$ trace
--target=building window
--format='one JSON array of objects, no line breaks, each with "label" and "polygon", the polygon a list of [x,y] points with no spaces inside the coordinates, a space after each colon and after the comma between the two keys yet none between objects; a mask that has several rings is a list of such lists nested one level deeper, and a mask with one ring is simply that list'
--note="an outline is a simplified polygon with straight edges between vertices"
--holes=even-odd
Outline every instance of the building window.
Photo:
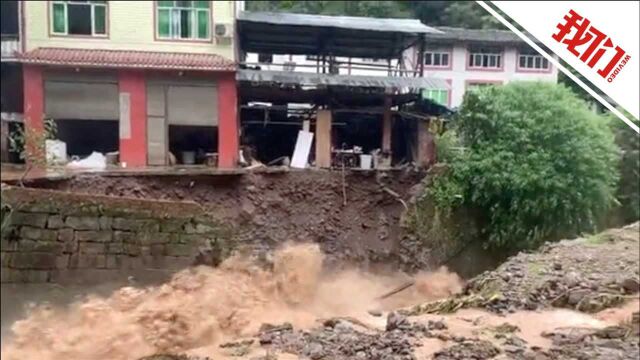
[{"label": "building window", "polygon": [[518,66],[520,69],[537,70],[546,70],[550,69],[550,64],[548,60],[531,48],[527,48],[529,49],[524,49],[519,52],[518,62]]},{"label": "building window", "polygon": [[442,89],[422,89],[422,99],[429,99],[439,104],[444,106],[448,106],[449,102],[449,91]]},{"label": "building window", "polygon": [[449,67],[450,63],[450,56],[449,52],[445,51],[437,50],[427,50],[424,54],[424,65],[431,67]]},{"label": "building window", "polygon": [[468,67],[471,68],[499,69],[501,68],[502,49],[498,48],[488,47],[471,47],[469,51]]},{"label": "building window", "polygon": [[107,13],[107,1],[52,1],[52,33],[63,35],[80,35],[97,36],[106,35]]},{"label": "building window", "polygon": [[205,40],[210,39],[210,23],[211,15],[210,11],[211,1],[157,1],[157,34],[159,38],[164,39]]},{"label": "building window", "polygon": [[466,85],[466,89],[467,91],[479,89],[491,86],[501,85],[501,82],[497,81],[493,82],[494,81],[468,81]]}]

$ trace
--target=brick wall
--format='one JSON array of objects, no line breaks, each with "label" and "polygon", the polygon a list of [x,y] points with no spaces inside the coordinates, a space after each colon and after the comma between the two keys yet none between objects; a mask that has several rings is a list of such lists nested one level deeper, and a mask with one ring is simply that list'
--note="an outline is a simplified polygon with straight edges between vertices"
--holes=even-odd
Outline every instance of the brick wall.
[{"label": "brick wall", "polygon": [[78,279],[88,280],[114,278],[151,270],[174,271],[198,262],[202,263],[217,264],[230,252],[233,243],[231,231],[224,226],[212,220],[199,205],[193,202],[156,201],[78,194],[47,190],[4,187],[2,191],[2,236],[0,249],[1,259],[1,282],[54,282]]}]

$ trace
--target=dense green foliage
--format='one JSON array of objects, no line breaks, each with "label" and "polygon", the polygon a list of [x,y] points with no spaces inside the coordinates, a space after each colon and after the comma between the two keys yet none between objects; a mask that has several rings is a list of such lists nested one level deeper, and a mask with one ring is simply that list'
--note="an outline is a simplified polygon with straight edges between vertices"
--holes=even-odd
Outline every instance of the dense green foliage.
[{"label": "dense green foliage", "polygon": [[486,245],[498,248],[523,248],[533,246],[545,240],[592,230],[614,202],[615,187],[618,179],[617,162],[618,150],[614,143],[613,135],[604,118],[590,111],[585,103],[566,87],[554,84],[528,82],[468,91],[455,121],[457,133],[465,150],[450,160],[450,170],[436,181],[431,190],[440,209],[461,205],[477,210],[486,240]]},{"label": "dense green foliage", "polygon": [[275,0],[277,1],[247,1],[247,10],[256,11],[273,11],[314,14],[399,18],[417,18],[426,24],[434,26],[442,25],[469,28],[496,28],[500,27],[499,23],[488,13],[473,1],[329,1],[325,0],[313,1]]},{"label": "dense green foliage", "polygon": [[[610,125],[615,135],[615,140],[621,151],[619,164],[620,174],[621,175],[616,197],[620,204],[620,213],[619,217],[624,223],[628,223],[636,221],[640,219],[640,137],[627,125],[613,114],[610,114]],[[640,122],[628,113],[624,114],[638,125]]]}]

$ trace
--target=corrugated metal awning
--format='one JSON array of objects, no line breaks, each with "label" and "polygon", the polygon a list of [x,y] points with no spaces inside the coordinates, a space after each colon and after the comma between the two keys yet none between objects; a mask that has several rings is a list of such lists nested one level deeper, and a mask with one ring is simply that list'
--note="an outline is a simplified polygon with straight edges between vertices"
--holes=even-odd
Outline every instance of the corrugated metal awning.
[{"label": "corrugated metal awning", "polygon": [[442,32],[436,29],[425,25],[418,19],[388,18],[337,16],[271,12],[254,12],[244,11],[239,14],[238,19],[239,22],[245,22],[262,23],[275,25],[292,26],[328,27],[345,29],[384,32],[406,33],[410,34],[429,33],[437,34]]},{"label": "corrugated metal awning", "polygon": [[350,75],[341,75],[295,72],[275,71],[253,70],[242,69],[237,71],[236,76],[238,81],[261,83],[275,83],[289,85],[321,85],[342,86],[365,87],[390,88],[440,89],[449,90],[450,86],[446,80],[438,78],[402,77],[376,76]]}]

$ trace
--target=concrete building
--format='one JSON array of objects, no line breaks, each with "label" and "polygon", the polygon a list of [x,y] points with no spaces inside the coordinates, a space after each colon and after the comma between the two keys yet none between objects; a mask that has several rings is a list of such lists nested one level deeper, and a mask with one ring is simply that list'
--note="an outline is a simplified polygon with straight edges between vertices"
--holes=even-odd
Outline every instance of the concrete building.
[{"label": "concrete building", "polygon": [[0,27],[1,43],[0,66],[0,84],[1,88],[0,95],[0,160],[4,163],[15,159],[10,158],[9,145],[9,133],[22,122],[23,103],[22,80],[22,67],[18,60],[16,55],[21,48],[21,37],[20,30],[21,26],[20,7],[18,1],[2,1],[0,4]]},{"label": "concrete building", "polygon": [[24,105],[24,119],[26,126],[41,128],[45,118],[55,119],[58,129],[58,138],[66,143],[69,155],[85,156],[94,151],[107,152],[118,151],[121,164],[127,167],[168,164],[172,154],[181,161],[181,154],[198,154],[200,159],[206,154],[218,153],[219,167],[235,167],[238,155],[238,128],[235,71],[235,14],[242,2],[221,1],[25,1],[19,2],[23,19],[21,48],[17,56],[23,67]]},{"label": "concrete building", "polygon": [[[427,90],[423,92],[424,96],[449,107],[458,107],[461,103],[465,92],[475,87],[496,84],[505,84],[511,81],[557,81],[558,70],[543,57],[533,50],[513,32],[506,30],[475,30],[446,27],[437,27],[442,33],[438,34],[434,33],[426,34],[426,46],[423,56],[425,70],[423,76],[444,79],[451,85],[449,90],[444,89],[436,90]],[[410,60],[406,68],[415,69],[418,61],[417,48],[413,48],[412,53],[404,58]]]}]

